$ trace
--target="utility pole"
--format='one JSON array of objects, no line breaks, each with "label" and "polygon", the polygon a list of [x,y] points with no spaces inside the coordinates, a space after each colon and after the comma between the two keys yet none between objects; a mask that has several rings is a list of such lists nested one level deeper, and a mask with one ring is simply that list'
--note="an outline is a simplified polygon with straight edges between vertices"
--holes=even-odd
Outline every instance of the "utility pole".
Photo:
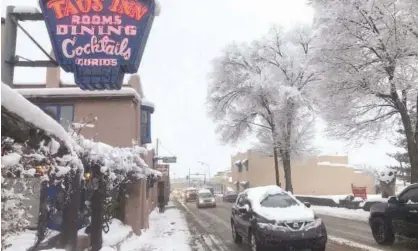
[{"label": "utility pole", "polygon": [[191,176],[190,178],[191,172],[190,173],[190,168],[189,166],[188,178],[189,182],[187,183],[189,183],[189,187],[190,187],[191,181]]},{"label": "utility pole", "polygon": [[159,144],[159,140],[157,137],[156,142],[156,157],[158,157],[158,152]]}]

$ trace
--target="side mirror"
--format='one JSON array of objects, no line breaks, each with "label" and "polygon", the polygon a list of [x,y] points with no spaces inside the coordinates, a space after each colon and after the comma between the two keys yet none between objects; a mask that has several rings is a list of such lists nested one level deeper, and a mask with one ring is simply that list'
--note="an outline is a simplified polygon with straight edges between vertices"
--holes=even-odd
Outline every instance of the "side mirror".
[{"label": "side mirror", "polygon": [[310,206],[312,205],[308,202],[303,202],[304,205],[308,208],[312,207]]},{"label": "side mirror", "polygon": [[244,213],[248,213],[250,210],[250,208],[248,204],[245,204],[245,205],[241,207],[237,210],[239,210],[239,212]]},{"label": "side mirror", "polygon": [[389,198],[388,201],[389,204],[398,204],[398,201],[396,197],[393,196]]},{"label": "side mirror", "polygon": [[397,202],[400,204],[405,204],[408,202],[406,200],[399,198]]}]

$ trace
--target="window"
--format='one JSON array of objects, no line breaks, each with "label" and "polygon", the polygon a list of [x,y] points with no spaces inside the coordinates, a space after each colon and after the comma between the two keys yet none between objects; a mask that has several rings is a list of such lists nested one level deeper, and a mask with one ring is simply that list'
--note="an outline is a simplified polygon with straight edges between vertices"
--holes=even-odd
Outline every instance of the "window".
[{"label": "window", "polygon": [[39,105],[39,107],[47,114],[62,125],[64,129],[69,130],[70,126],[74,120],[74,106],[72,105],[62,105],[48,104]]},{"label": "window", "polygon": [[410,189],[404,193],[400,198],[406,202],[410,201],[414,203],[418,203],[418,188],[412,188],[414,189]]},{"label": "window", "polygon": [[245,169],[247,172],[249,170],[249,166],[248,159],[246,159],[242,161],[242,165]]},{"label": "window", "polygon": [[277,208],[286,208],[291,206],[298,205],[298,202],[287,194],[285,193],[280,193],[276,194],[267,196],[265,199],[264,198],[260,204],[264,207]]},{"label": "window", "polygon": [[151,111],[145,107],[141,107],[141,119],[140,124],[141,122],[140,132],[141,140],[141,144],[151,143],[151,126],[150,121]]}]

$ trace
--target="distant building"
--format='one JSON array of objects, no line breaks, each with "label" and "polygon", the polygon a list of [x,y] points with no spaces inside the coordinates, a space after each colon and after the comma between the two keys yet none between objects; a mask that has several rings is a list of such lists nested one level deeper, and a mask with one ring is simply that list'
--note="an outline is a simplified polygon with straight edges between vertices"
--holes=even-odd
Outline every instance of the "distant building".
[{"label": "distant building", "polygon": [[[351,183],[355,186],[367,186],[367,193],[375,193],[374,178],[371,176],[360,172],[348,164],[348,156],[311,156],[298,160],[292,161],[292,182],[295,194],[304,195],[330,195],[351,194]],[[247,187],[251,187],[275,184],[275,176],[274,161],[272,156],[264,155],[251,150],[246,152],[237,154],[231,157],[231,163],[232,179],[235,189],[242,190]],[[283,187],[285,186],[284,171],[279,161],[279,169],[280,181]]]}]

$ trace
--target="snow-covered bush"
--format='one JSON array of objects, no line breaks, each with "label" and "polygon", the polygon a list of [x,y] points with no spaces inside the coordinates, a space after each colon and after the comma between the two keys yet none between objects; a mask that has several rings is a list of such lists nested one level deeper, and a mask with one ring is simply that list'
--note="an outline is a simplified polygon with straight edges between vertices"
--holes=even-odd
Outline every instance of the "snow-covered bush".
[{"label": "snow-covered bush", "polygon": [[1,167],[2,175],[1,179],[2,221],[2,246],[7,247],[7,238],[11,235],[21,231],[30,224],[29,218],[34,216],[29,215],[30,204],[26,202],[27,198],[40,191],[34,191],[34,186],[28,186],[28,180],[35,179],[46,180],[52,183],[59,183],[62,179],[72,167],[79,168],[82,164],[74,153],[70,153],[61,157],[56,156],[60,144],[53,139],[48,142],[42,141],[36,149],[32,148],[26,143],[19,143],[8,137],[2,137],[2,159]]},{"label": "snow-covered bush", "polygon": [[384,182],[384,183],[388,184],[393,182],[396,176],[395,177],[396,171],[390,168],[385,168],[381,170],[380,169],[379,178],[380,182]]}]

